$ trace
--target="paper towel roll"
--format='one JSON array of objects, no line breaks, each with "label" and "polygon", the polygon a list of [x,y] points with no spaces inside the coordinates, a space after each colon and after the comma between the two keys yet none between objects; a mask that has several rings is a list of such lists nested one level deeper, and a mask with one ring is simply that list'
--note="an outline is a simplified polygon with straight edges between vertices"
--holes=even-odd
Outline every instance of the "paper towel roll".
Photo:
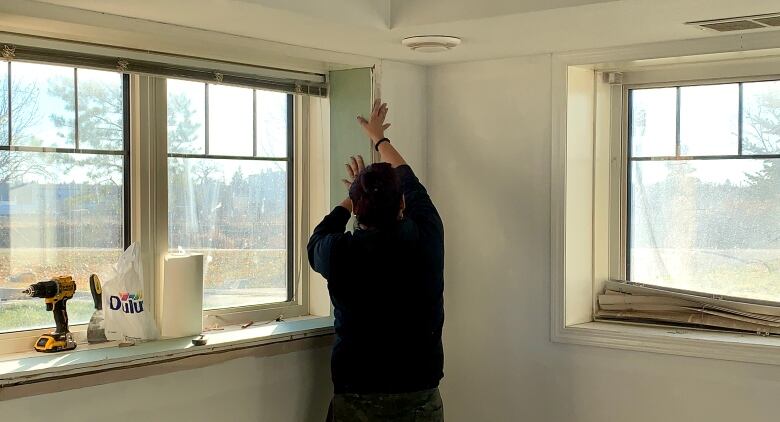
[{"label": "paper towel roll", "polygon": [[200,334],[202,330],[203,282],[203,254],[175,254],[166,256],[164,264],[164,275],[161,308],[161,336],[169,338],[184,337]]}]

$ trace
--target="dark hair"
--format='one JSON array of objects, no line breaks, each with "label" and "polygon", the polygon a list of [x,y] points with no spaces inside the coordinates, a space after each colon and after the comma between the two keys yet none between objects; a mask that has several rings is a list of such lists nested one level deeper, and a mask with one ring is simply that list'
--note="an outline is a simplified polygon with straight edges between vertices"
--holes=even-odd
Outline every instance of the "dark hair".
[{"label": "dark hair", "polygon": [[349,190],[349,196],[353,203],[353,207],[359,224],[374,228],[382,228],[394,224],[398,219],[402,196],[399,178],[389,163],[375,163],[368,166],[356,176]]}]

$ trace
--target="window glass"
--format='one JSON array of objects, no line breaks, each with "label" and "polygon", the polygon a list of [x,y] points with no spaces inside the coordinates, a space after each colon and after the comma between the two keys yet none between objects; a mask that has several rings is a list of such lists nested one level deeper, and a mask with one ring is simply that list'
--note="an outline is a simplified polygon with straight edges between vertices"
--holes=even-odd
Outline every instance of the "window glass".
[{"label": "window glass", "polygon": [[252,156],[254,151],[253,126],[253,89],[219,85],[209,85],[208,103],[209,109],[209,155],[241,156]]},{"label": "window glass", "polygon": [[[169,134],[174,133],[184,139],[194,139],[196,132],[208,122],[208,152],[194,153],[190,149],[186,157],[169,150],[168,169],[168,209],[169,245],[171,252],[182,251],[204,254],[204,309],[230,308],[288,301],[288,282],[292,275],[288,273],[289,233],[288,187],[290,180],[287,144],[288,135],[287,116],[288,95],[242,88],[208,85],[208,117],[192,113],[185,119],[170,119],[176,102],[169,101]],[[255,135],[257,134],[257,156],[253,156]],[[170,87],[181,90],[169,80],[169,99],[171,95]],[[190,92],[200,91],[193,85],[188,86]]]},{"label": "window glass", "polygon": [[12,132],[11,143],[15,145],[49,147],[75,148],[75,109],[74,68],[19,62],[12,62],[11,67],[11,128]]},{"label": "window glass", "polygon": [[780,285],[776,270],[780,260],[780,186],[780,160],[733,160],[672,161],[641,161],[632,163],[630,223],[631,250],[630,277],[632,281],[718,294],[780,301]]},{"label": "window glass", "polygon": [[79,119],[78,124],[79,147],[83,149],[106,150],[122,150],[124,138],[122,75],[118,73],[86,69],[78,69],[77,74]]},{"label": "window glass", "polygon": [[717,85],[680,87],[680,153],[684,156],[697,156],[738,154],[739,84],[725,84]]},{"label": "window glass", "polygon": [[[635,282],[737,297],[780,301],[780,278],[776,275],[780,264],[780,157],[777,147],[780,131],[780,85],[775,81],[671,88],[679,91],[680,156],[630,157],[628,177],[628,278]],[[633,130],[629,135],[631,144],[639,134]],[[742,110],[742,126],[738,122],[740,106]],[[739,147],[740,130],[742,134],[742,151]]]},{"label": "window glass", "polygon": [[194,154],[205,154],[205,84],[196,82],[168,79],[167,86],[168,153]]},{"label": "window glass", "polygon": [[743,154],[780,154],[780,81],[748,83],[743,84]]},{"label": "window glass", "polygon": [[22,296],[20,292],[30,284],[49,279],[57,275],[72,275],[77,283],[76,295],[68,303],[68,312],[70,325],[86,323],[94,310],[88,280],[90,274],[95,273],[105,278],[123,250],[123,156],[0,151],[0,331],[12,331],[53,326],[53,314],[46,311],[44,300]]},{"label": "window glass", "polygon": [[287,94],[268,91],[256,91],[257,107],[257,146],[258,144],[257,156],[262,157],[285,157],[287,154],[288,132],[288,107]]},{"label": "window glass", "polygon": [[258,161],[170,158],[169,162],[171,167],[169,197],[169,244],[171,249],[204,254],[204,309],[233,307],[285,301],[287,297],[287,164]]},{"label": "window glass", "polygon": [[676,148],[676,110],[677,92],[676,88],[658,88],[656,89],[638,89],[631,92],[632,111],[631,116],[631,154],[636,157],[643,156],[674,156]]},{"label": "window glass", "polygon": [[[105,279],[125,246],[125,194],[125,130],[122,77],[115,73],[27,63],[0,63],[0,79],[7,78],[9,66],[12,80],[10,97],[11,121],[8,121],[8,83],[0,81],[0,117],[0,136],[6,140],[0,143],[0,332],[25,330],[55,326],[52,311],[46,311],[44,300],[22,296],[21,291],[31,284],[60,275],[71,275],[77,283],[76,295],[68,303],[69,325],[86,323],[94,310],[88,283],[89,275],[95,273]],[[76,113],[79,117],[79,135],[84,149],[96,150],[85,153],[76,148]],[[11,146],[7,141],[10,124]]]}]

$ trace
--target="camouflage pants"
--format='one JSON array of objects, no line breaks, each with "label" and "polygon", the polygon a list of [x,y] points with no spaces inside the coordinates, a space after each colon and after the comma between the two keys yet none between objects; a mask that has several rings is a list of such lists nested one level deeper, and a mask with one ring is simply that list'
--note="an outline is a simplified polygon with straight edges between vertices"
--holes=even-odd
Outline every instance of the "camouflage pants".
[{"label": "camouflage pants", "polygon": [[444,416],[443,403],[438,389],[432,389],[418,392],[398,394],[336,394],[331,403],[326,422],[444,422]]}]

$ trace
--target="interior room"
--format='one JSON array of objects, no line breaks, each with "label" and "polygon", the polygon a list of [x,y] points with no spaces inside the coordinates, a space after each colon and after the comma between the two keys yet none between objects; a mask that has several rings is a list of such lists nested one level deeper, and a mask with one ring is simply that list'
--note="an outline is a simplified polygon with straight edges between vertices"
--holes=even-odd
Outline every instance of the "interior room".
[{"label": "interior room", "polygon": [[[3,0],[0,4],[0,421],[232,421],[417,420],[545,422],[776,421],[780,378],[780,2],[767,0],[327,0]],[[345,416],[347,400],[406,396],[423,390],[432,394],[424,417],[416,404],[394,409],[399,417]],[[381,198],[367,175],[388,169],[389,226],[370,223],[366,198]],[[360,247],[392,227],[411,227],[415,247]]]}]

